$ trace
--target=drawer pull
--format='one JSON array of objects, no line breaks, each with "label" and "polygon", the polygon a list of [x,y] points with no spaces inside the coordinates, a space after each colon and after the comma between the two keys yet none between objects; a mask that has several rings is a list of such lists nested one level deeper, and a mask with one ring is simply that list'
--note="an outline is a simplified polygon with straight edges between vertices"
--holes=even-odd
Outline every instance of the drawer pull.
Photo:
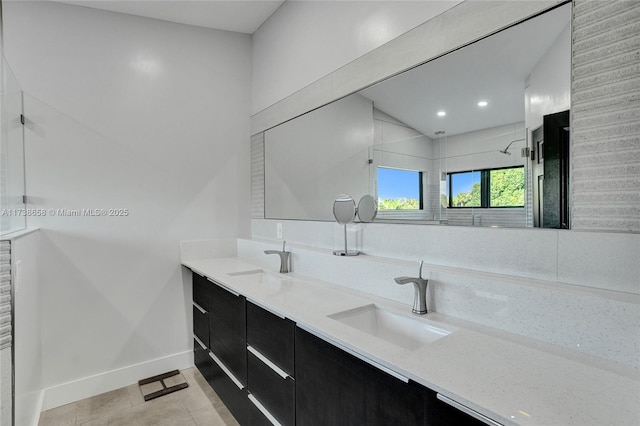
[{"label": "drawer pull", "polygon": [[248,397],[249,399],[264,416],[275,426],[282,426],[257,399],[250,393],[249,392]]},{"label": "drawer pull", "polygon": [[207,280],[216,285],[227,291],[237,297],[241,296],[240,295],[240,294],[219,283],[207,277]]},{"label": "drawer pull", "polygon": [[284,379],[286,379],[291,376],[281,369],[256,349],[249,345],[248,344],[247,350],[255,356],[261,361],[265,364],[276,373]]},{"label": "drawer pull", "polygon": [[220,361],[210,350],[209,355],[213,360],[225,373],[240,390],[244,389],[245,386],[241,383],[221,361]]},{"label": "drawer pull", "polygon": [[409,379],[406,377],[362,355],[349,348],[326,337],[306,326],[298,323],[296,326],[301,329],[329,343],[359,359],[384,372],[400,380],[405,383],[409,383]]},{"label": "drawer pull", "polygon": [[478,412],[463,405],[458,402],[443,395],[437,392],[437,399],[463,412],[468,415],[489,425],[494,426],[501,426],[503,425],[489,418]]},{"label": "drawer pull", "polygon": [[195,307],[203,314],[207,314],[207,311],[194,301],[192,303],[194,307]]},{"label": "drawer pull", "polygon": [[194,334],[193,337],[196,342],[200,345],[202,349],[207,350],[207,348],[201,340]]}]

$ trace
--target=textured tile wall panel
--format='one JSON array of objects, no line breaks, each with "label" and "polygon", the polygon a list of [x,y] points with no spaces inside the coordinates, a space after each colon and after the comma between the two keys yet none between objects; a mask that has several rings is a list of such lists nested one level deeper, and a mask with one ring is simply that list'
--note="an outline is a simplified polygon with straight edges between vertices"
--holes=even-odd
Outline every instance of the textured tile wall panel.
[{"label": "textured tile wall panel", "polygon": [[11,284],[11,253],[9,240],[0,242],[0,350],[11,346],[12,342],[12,323]]},{"label": "textured tile wall panel", "polygon": [[571,181],[572,228],[579,230],[640,231],[640,1],[627,1],[574,0],[572,71],[572,168]]},{"label": "textured tile wall panel", "polygon": [[497,226],[509,228],[522,228],[526,226],[527,216],[527,212],[522,208],[506,208],[502,209],[480,209],[476,210],[466,209],[449,209],[446,211],[448,224],[452,225],[475,226],[482,226],[484,227]]},{"label": "textured tile wall panel", "polygon": [[265,207],[264,192],[265,187],[264,166],[264,133],[262,132],[251,137],[251,209],[251,218],[264,218]]}]

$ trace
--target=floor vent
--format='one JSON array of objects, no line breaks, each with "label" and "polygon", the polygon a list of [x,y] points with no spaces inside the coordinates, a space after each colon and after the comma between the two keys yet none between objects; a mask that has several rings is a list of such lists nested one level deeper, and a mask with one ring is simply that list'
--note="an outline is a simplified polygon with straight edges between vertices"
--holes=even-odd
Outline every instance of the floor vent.
[{"label": "floor vent", "polygon": [[143,379],[138,382],[141,391],[145,401],[148,401],[155,398],[163,396],[188,387],[188,384],[186,380],[179,370],[175,370],[165,373],[144,379]]}]

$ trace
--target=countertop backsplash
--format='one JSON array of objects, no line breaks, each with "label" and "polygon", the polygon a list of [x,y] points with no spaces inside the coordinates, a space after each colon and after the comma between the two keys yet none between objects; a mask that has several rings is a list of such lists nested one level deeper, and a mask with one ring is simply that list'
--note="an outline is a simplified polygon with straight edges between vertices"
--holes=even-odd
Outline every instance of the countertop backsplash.
[{"label": "countertop backsplash", "polygon": [[[636,294],[569,284],[556,281],[468,269],[431,263],[424,258],[423,276],[429,279],[428,296],[428,312],[435,312],[573,350],[640,370],[640,336],[637,331],[640,320],[640,296]],[[331,249],[314,247],[287,241],[287,250],[291,252],[291,270],[297,274],[405,304],[411,310],[414,294],[413,287],[395,285],[393,277],[418,275],[418,258],[408,259],[363,255],[352,257],[333,256]],[[236,256],[268,270],[278,271],[279,259],[263,254],[266,249],[282,249],[282,242],[278,240],[238,239],[235,252],[230,239],[182,242],[182,253],[188,253],[189,260]]]}]

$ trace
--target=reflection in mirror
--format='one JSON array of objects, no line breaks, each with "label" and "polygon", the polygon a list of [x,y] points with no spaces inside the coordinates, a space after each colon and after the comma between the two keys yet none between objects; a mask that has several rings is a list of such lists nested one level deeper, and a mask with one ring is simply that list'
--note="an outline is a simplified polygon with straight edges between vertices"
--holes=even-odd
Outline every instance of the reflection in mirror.
[{"label": "reflection in mirror", "polygon": [[354,199],[350,195],[342,194],[337,196],[333,204],[333,213],[337,223],[343,225],[343,233],[344,241],[343,248],[345,249],[334,250],[333,254],[343,256],[355,256],[360,253],[356,250],[348,251],[348,240],[347,225],[353,222],[356,216],[357,210]]},{"label": "reflection in mirror", "polygon": [[340,224],[345,225],[353,222],[356,216],[356,205],[354,200],[351,196],[344,194],[340,194],[335,200],[333,204],[333,213],[336,221]]},{"label": "reflection in mirror", "polygon": [[376,198],[372,196],[367,194],[362,197],[359,202],[357,210],[358,216],[361,222],[368,223],[373,222],[377,215],[378,207],[378,202]]},{"label": "reflection in mirror", "polygon": [[[570,27],[571,7],[569,3],[374,85],[265,132],[265,218],[332,220],[325,208],[327,199],[337,190],[348,192],[358,197],[369,192],[378,198],[378,221],[509,227],[542,226],[546,199],[553,199],[568,212],[568,186],[561,191],[555,183],[544,185],[544,176],[556,174],[540,162],[545,132],[545,118],[570,108]],[[565,143],[568,147],[568,131],[565,125]],[[568,157],[562,166],[568,170]]]},{"label": "reflection in mirror", "polygon": [[265,218],[317,220],[333,221],[332,207],[336,192],[351,193],[356,199],[369,192],[368,151],[373,139],[372,103],[360,96],[353,95],[318,109],[266,131],[264,140],[265,156]]}]

